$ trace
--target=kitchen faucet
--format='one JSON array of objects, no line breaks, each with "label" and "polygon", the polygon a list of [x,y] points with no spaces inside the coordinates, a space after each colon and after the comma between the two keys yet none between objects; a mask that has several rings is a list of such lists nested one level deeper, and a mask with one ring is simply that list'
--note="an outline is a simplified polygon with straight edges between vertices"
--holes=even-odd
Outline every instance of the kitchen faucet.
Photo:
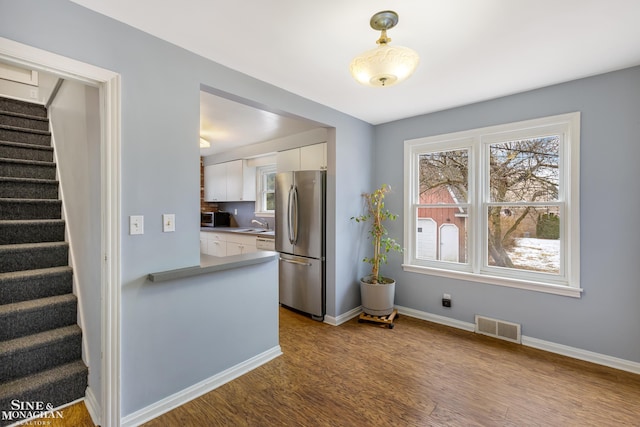
[{"label": "kitchen faucet", "polygon": [[251,222],[259,225],[268,230],[269,230],[269,226],[268,221],[263,219],[264,222],[262,222],[256,219],[253,219]]}]

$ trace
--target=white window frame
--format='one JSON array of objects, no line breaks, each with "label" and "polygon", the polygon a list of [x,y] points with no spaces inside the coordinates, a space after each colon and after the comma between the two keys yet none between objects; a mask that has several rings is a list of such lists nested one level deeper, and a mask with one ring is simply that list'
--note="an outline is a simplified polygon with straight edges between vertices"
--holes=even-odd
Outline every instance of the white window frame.
[{"label": "white window frame", "polygon": [[[580,112],[565,114],[441,135],[408,140],[404,144],[404,205],[405,210],[404,227],[405,248],[403,266],[405,271],[536,291],[579,298],[582,292],[580,287],[579,180]],[[488,218],[484,213],[490,203],[489,194],[489,175],[488,160],[490,144],[522,138],[522,139],[551,134],[561,135],[560,152],[560,193],[557,201],[544,204],[560,206],[562,217],[560,233],[560,274],[551,274],[488,266],[486,245],[488,228]],[[467,222],[468,263],[454,263],[435,260],[416,259],[416,232],[419,184],[418,179],[419,155],[427,152],[456,150],[469,149],[469,198],[468,202],[469,218]]]},{"label": "white window frame", "polygon": [[269,165],[258,166],[256,169],[256,195],[255,214],[256,216],[271,217],[275,216],[275,210],[266,210],[266,194],[267,192],[263,185],[265,181],[264,176],[268,174],[277,172],[276,165],[274,164],[267,164]]}]

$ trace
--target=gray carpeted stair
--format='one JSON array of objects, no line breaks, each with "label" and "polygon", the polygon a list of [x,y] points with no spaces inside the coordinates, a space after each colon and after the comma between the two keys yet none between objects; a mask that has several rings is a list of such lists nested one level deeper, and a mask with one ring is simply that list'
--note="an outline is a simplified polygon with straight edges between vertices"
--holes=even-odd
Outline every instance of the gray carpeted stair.
[{"label": "gray carpeted stair", "polygon": [[[25,402],[41,401],[56,407],[84,397],[89,372],[82,360],[82,332],[77,323],[77,298],[73,293],[73,273],[69,263],[69,247],[65,239],[65,224],[62,218],[62,201],[58,199],[58,184],[46,108],[40,105],[0,97],[0,410],[8,410],[13,400]],[[0,419],[0,427],[11,424],[18,420]]]},{"label": "gray carpeted stair", "polygon": [[0,274],[0,305],[9,304],[25,301],[72,293],[72,278],[73,272],[70,266],[62,266],[43,269],[38,269],[23,271],[17,271]]},{"label": "gray carpeted stair", "polygon": [[[11,381],[0,383],[0,407],[5,408],[10,407],[11,401],[16,400],[23,402],[37,402],[42,401],[55,407],[61,406],[84,396],[87,383],[88,370],[81,359],[62,365]],[[0,426],[5,426],[13,423],[17,420],[7,421],[0,419]]]},{"label": "gray carpeted stair", "polygon": [[39,219],[57,219],[61,218],[61,210],[62,202],[59,200],[4,198],[0,198],[0,220]]},{"label": "gray carpeted stair", "polygon": [[0,198],[8,198],[17,197],[31,199],[57,199],[58,195],[58,181],[53,180],[49,180],[29,178],[11,178],[0,177]]},{"label": "gray carpeted stair", "polygon": [[48,162],[53,162],[53,148],[50,146],[37,146],[30,144],[4,141],[0,141],[0,158],[30,160]]},{"label": "gray carpeted stair", "polygon": [[58,219],[37,219],[33,220],[0,220],[0,245],[5,245],[29,243],[64,241],[65,237],[65,224],[64,220]]},{"label": "gray carpeted stair", "polygon": [[51,180],[55,179],[56,171],[56,163],[39,161],[19,159],[10,159],[2,158],[0,161],[0,176],[4,177],[25,178],[47,179]]},{"label": "gray carpeted stair", "polygon": [[[81,330],[76,324],[50,330],[44,332],[10,340],[0,343],[0,381],[4,382],[12,380],[63,364],[76,360],[81,358]],[[21,363],[14,363],[19,359]]]}]

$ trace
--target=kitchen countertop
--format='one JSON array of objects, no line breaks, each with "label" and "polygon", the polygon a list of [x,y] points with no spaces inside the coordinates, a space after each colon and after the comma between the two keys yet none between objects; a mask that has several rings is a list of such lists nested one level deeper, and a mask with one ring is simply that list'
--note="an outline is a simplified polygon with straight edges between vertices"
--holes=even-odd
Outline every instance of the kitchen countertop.
[{"label": "kitchen countertop", "polygon": [[252,253],[223,257],[218,257],[201,254],[201,264],[196,266],[148,274],[148,279],[152,282],[161,282],[206,274],[258,264],[269,262],[273,260],[278,256],[278,252],[266,251],[261,251]]},{"label": "kitchen countertop", "polygon": [[200,230],[204,232],[218,232],[239,234],[248,235],[259,236],[274,239],[275,237],[275,231],[260,228],[250,227],[201,227]]}]

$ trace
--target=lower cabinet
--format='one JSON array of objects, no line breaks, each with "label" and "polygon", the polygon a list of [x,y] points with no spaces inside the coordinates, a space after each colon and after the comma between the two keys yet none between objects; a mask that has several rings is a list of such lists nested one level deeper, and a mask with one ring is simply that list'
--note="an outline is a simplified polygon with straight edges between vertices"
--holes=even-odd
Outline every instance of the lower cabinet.
[{"label": "lower cabinet", "polygon": [[208,255],[220,257],[243,254],[254,252],[258,250],[256,247],[256,236],[230,233],[200,232],[200,249],[201,253]]},{"label": "lower cabinet", "polygon": [[227,255],[227,242],[220,240],[209,240],[207,246],[207,254],[212,256],[223,257]]},{"label": "lower cabinet", "polygon": [[227,250],[226,252],[227,256],[234,255],[250,253],[257,251],[256,244],[256,236],[244,235],[232,234],[227,236]]}]

